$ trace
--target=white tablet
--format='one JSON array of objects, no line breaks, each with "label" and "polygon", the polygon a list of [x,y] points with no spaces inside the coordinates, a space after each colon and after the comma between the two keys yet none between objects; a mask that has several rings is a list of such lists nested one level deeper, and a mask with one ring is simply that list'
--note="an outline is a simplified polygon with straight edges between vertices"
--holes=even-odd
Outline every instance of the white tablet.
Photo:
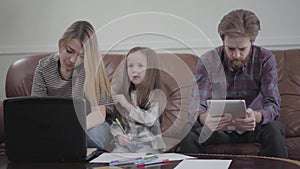
[{"label": "white tablet", "polygon": [[227,116],[231,118],[238,118],[238,117],[242,118],[246,117],[246,109],[245,100],[207,100],[208,108],[208,110],[211,116]]}]

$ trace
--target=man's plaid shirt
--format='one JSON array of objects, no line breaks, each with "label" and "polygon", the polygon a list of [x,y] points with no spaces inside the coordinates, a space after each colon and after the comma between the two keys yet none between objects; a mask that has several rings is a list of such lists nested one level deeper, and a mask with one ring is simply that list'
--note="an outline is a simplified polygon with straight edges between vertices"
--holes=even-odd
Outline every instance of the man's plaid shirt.
[{"label": "man's plaid shirt", "polygon": [[245,99],[247,108],[251,108],[262,113],[263,119],[262,124],[264,124],[275,119],[279,119],[280,107],[280,96],[278,87],[277,63],[273,53],[263,48],[252,45],[252,54],[250,57],[248,62],[239,70],[234,70],[229,66],[224,54],[223,46],[219,47],[214,50],[209,51],[200,57],[196,66],[195,78],[196,84],[193,88],[192,95],[192,101],[190,105],[190,116],[191,120],[196,121],[196,126],[200,126],[198,119],[199,115],[207,111],[207,106],[206,99]]}]

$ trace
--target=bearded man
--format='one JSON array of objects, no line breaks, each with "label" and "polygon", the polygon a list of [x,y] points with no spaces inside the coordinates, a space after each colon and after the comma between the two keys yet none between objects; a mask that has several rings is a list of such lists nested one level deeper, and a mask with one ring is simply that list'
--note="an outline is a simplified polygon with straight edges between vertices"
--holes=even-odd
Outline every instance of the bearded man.
[{"label": "bearded man", "polygon": [[[192,93],[193,99],[191,103],[190,117],[192,118],[192,125],[191,129],[180,144],[179,152],[184,153],[206,153],[206,146],[216,144],[261,143],[261,149],[257,155],[264,156],[287,158],[287,152],[284,141],[285,137],[284,131],[279,121],[280,107],[280,96],[278,86],[277,64],[274,54],[267,50],[259,46],[253,45],[260,28],[260,22],[256,15],[252,12],[247,10],[240,9],[232,11],[223,17],[218,27],[218,31],[223,43],[223,45],[202,55],[199,60],[196,67],[195,77],[197,84]],[[207,103],[209,99],[241,99],[245,101],[247,109],[245,118],[233,118],[222,115],[216,117],[210,115]],[[229,125],[234,126],[234,130],[227,130]]]}]

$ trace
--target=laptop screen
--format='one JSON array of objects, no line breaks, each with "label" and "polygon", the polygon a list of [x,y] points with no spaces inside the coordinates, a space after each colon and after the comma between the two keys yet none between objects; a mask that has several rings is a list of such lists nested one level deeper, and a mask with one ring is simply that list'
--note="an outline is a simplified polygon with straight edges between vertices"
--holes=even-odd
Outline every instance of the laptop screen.
[{"label": "laptop screen", "polygon": [[6,153],[9,160],[14,161],[80,161],[85,159],[86,153],[86,103],[84,99],[76,99],[69,97],[21,97],[11,98],[4,100],[4,124]]}]

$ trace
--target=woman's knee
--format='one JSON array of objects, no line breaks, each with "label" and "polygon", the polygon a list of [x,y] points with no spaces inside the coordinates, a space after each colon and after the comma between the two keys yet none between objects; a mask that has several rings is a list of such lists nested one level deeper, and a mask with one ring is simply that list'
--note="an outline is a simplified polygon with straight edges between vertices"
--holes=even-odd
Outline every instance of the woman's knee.
[{"label": "woman's knee", "polygon": [[106,136],[110,133],[109,128],[109,127],[108,123],[104,122],[106,123],[103,123],[94,127],[89,129],[88,131],[88,135],[93,136]]}]

